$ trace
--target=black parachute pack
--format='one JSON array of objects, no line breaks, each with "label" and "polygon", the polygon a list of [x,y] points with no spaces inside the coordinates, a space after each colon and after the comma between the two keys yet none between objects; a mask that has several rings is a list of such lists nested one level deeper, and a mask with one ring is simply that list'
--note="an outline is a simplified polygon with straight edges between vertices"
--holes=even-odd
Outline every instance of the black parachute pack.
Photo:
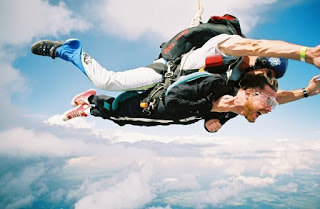
[{"label": "black parachute pack", "polygon": [[222,16],[212,16],[207,23],[203,23],[195,27],[191,27],[181,31],[170,40],[161,44],[161,52],[158,58],[163,58],[168,61],[168,65],[157,63],[147,66],[164,75],[164,82],[157,84],[147,97],[141,102],[140,106],[146,114],[151,114],[152,109],[156,108],[163,98],[166,91],[171,84],[178,80],[181,76],[186,75],[203,70],[210,73],[224,73],[235,65],[237,62],[228,63],[224,63],[221,55],[216,55],[206,58],[206,67],[203,69],[196,69],[180,70],[180,63],[183,56],[190,51],[201,47],[211,38],[221,34],[236,35],[246,37],[242,34],[239,21],[236,17],[229,14]]},{"label": "black parachute pack", "polygon": [[207,41],[213,37],[221,34],[238,35],[243,36],[240,26],[239,20],[234,16],[227,14],[223,16],[213,16],[209,19],[207,23],[203,23],[195,27],[188,28],[180,32],[170,40],[161,44],[160,49],[161,47],[161,52],[160,57],[161,57],[168,61],[175,61],[177,58],[193,49],[199,48],[204,45]]}]

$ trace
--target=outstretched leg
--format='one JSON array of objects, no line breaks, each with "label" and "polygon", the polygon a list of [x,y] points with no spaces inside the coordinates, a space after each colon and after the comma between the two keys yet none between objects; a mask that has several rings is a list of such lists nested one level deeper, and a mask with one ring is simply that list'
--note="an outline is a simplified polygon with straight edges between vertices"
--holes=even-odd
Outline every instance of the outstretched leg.
[{"label": "outstretched leg", "polygon": [[35,54],[45,56],[49,56],[53,58],[58,57],[64,60],[72,62],[78,68],[92,81],[94,85],[102,89],[112,91],[117,91],[147,89],[162,81],[162,75],[158,73],[151,68],[147,67],[142,67],[121,72],[110,71],[103,67],[94,59],[84,52],[80,41],[76,39],[70,39],[64,42],[60,41],[48,41],[50,40],[39,41],[32,45],[31,51]]},{"label": "outstretched leg", "polygon": [[78,117],[86,117],[90,115],[92,115],[96,117],[101,117],[104,119],[109,119],[110,117],[110,112],[112,103],[114,99],[113,97],[105,96],[107,95],[102,95],[96,96],[96,91],[92,89],[91,89],[87,91],[79,94],[73,98],[71,103],[75,105],[76,107],[65,112],[63,118],[64,122],[65,121]]}]

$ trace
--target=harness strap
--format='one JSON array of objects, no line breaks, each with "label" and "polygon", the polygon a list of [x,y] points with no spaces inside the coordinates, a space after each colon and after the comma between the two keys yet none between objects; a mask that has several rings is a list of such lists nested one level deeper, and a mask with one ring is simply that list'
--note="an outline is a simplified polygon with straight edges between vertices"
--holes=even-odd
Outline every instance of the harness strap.
[{"label": "harness strap", "polygon": [[158,106],[160,102],[162,102],[164,94],[169,86],[171,85],[179,73],[177,69],[179,69],[177,63],[180,63],[181,59],[180,58],[173,61],[169,61],[167,64],[167,71],[164,75],[164,82],[160,83],[159,82],[148,95],[147,97],[140,102],[140,107],[143,108],[142,112],[148,115],[150,115],[154,109]]}]

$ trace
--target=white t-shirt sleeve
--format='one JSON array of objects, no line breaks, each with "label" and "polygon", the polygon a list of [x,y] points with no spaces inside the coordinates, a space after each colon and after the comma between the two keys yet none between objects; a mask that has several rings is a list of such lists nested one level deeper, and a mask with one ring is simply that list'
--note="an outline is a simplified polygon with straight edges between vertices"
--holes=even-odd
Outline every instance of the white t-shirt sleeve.
[{"label": "white t-shirt sleeve", "polygon": [[195,50],[193,50],[184,55],[181,61],[181,68],[184,69],[199,69],[205,67],[205,59],[206,57],[214,55],[219,54],[223,56],[224,61],[228,61],[237,59],[237,57],[227,55],[221,52],[218,47],[218,44],[223,41],[229,38],[234,35],[223,34],[214,37],[208,40],[202,47]]}]

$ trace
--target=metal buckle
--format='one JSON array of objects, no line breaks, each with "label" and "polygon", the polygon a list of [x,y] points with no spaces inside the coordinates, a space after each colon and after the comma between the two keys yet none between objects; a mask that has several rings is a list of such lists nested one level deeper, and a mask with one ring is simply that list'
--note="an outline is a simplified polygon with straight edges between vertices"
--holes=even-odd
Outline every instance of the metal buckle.
[{"label": "metal buckle", "polygon": [[151,115],[151,110],[150,112],[149,108],[145,108],[141,111],[147,115]]},{"label": "metal buckle", "polygon": [[169,71],[171,72],[166,72],[164,76],[166,77],[164,78],[168,78],[173,77],[174,73],[173,75],[173,72]]},{"label": "metal buckle", "polygon": [[156,99],[153,99],[153,101],[149,103],[150,109],[154,110],[156,106]]}]

